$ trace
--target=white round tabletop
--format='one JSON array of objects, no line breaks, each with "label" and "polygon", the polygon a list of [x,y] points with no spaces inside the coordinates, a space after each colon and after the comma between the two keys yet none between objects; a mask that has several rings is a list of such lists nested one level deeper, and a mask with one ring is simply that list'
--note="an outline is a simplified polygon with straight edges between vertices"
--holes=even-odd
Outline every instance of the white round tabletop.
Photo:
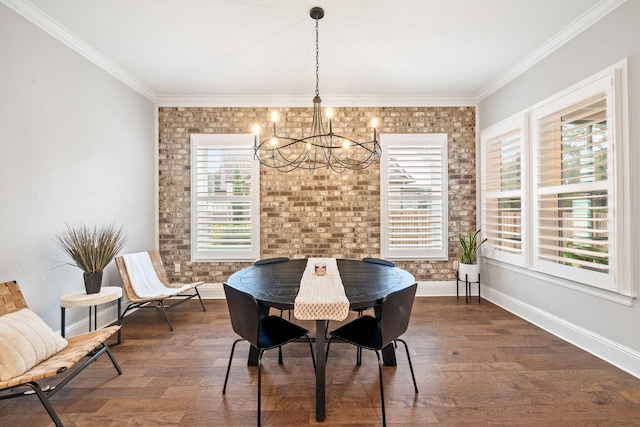
[{"label": "white round tabletop", "polygon": [[79,307],[88,307],[113,301],[122,297],[122,288],[115,286],[105,286],[107,287],[102,287],[100,293],[89,294],[83,292],[67,295],[61,297],[61,306],[66,308]]}]

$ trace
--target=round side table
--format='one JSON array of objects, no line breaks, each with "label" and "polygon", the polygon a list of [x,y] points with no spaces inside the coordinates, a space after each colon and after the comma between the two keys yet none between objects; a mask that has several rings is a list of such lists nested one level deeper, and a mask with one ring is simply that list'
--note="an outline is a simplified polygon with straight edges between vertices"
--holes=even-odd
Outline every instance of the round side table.
[{"label": "round side table", "polygon": [[[115,286],[104,286],[99,293],[89,294],[83,292],[62,296],[60,301],[61,311],[61,336],[65,337],[66,308],[74,308],[89,307],[89,331],[92,331],[91,318],[93,312],[94,322],[93,330],[97,330],[97,305],[111,302],[117,300],[117,325],[121,325],[121,310],[122,288]],[[117,344],[121,344],[121,330],[118,330]]]}]

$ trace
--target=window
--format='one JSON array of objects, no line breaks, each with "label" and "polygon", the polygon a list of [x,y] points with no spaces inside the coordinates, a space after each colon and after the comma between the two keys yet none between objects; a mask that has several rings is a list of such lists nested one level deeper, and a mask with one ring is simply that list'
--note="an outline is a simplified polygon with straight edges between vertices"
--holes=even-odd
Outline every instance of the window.
[{"label": "window", "polygon": [[610,103],[612,83],[611,77],[607,76],[556,100],[533,110],[535,174],[534,179],[535,216],[536,220],[535,260],[538,269],[600,287],[614,289],[614,265],[609,261],[616,242],[612,227],[615,221],[612,215],[616,202],[616,195],[613,188],[616,167],[611,154],[613,146],[611,123],[614,123]]},{"label": "window", "polygon": [[381,171],[381,219],[381,256],[390,259],[447,259],[448,227],[447,134],[382,134],[381,139],[382,148]]},{"label": "window", "polygon": [[260,244],[259,237],[259,163],[253,160],[253,134],[192,134],[191,139],[192,167],[191,190],[192,214],[191,229],[192,259],[196,261],[252,261],[259,257]]},{"label": "window", "polygon": [[[540,103],[521,115],[481,132],[483,150],[482,167],[482,208],[484,233],[488,240],[484,256],[526,267],[571,282],[628,296],[632,295],[631,266],[631,226],[629,176],[627,82],[626,60]],[[526,142],[531,139],[530,159],[527,155]],[[530,116],[530,129],[526,125],[526,118]]]},{"label": "window", "polygon": [[524,158],[523,147],[526,142],[525,116],[521,115],[486,130],[481,133],[482,149],[482,198],[481,202],[482,216],[482,229],[483,235],[487,240],[483,248],[485,255],[496,259],[500,259],[518,265],[524,266],[525,260],[523,222],[524,216],[523,202]]}]

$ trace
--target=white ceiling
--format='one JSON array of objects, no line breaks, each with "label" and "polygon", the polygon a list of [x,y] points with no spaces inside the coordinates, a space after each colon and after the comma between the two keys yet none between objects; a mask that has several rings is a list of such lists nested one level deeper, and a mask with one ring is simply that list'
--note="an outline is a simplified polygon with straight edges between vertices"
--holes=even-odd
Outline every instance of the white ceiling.
[{"label": "white ceiling", "polygon": [[308,16],[310,7],[322,6],[326,16],[319,21],[320,49],[320,92],[326,105],[326,99],[374,99],[383,106],[382,100],[405,100],[481,98],[578,33],[625,0],[99,0],[1,0],[150,98],[160,102],[167,99],[220,99],[230,106],[233,99],[239,104],[262,100],[262,105],[270,105],[280,99],[304,99],[309,106],[315,90],[315,21]]}]

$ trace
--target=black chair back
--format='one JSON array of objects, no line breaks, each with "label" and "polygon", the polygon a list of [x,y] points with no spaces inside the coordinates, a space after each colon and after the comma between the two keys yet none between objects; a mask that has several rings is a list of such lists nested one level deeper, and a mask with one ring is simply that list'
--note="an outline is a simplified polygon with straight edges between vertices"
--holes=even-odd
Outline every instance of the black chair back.
[{"label": "black chair back", "polygon": [[289,257],[275,257],[277,258],[272,258],[262,259],[255,262],[254,263],[255,267],[256,266],[275,263],[289,261]]},{"label": "black chair back", "polygon": [[361,260],[364,262],[378,264],[386,266],[395,267],[395,263],[391,261],[384,259],[368,257],[366,257]]},{"label": "black chair back", "polygon": [[391,293],[384,299],[381,308],[380,323],[382,338],[382,345],[383,347],[390,343],[406,332],[409,322],[417,287],[416,282],[412,285],[402,290]]},{"label": "black chair back", "polygon": [[236,289],[225,283],[223,285],[226,298],[233,330],[237,334],[246,340],[257,349],[258,345],[259,327],[260,322],[258,304],[255,298],[251,295]]}]

